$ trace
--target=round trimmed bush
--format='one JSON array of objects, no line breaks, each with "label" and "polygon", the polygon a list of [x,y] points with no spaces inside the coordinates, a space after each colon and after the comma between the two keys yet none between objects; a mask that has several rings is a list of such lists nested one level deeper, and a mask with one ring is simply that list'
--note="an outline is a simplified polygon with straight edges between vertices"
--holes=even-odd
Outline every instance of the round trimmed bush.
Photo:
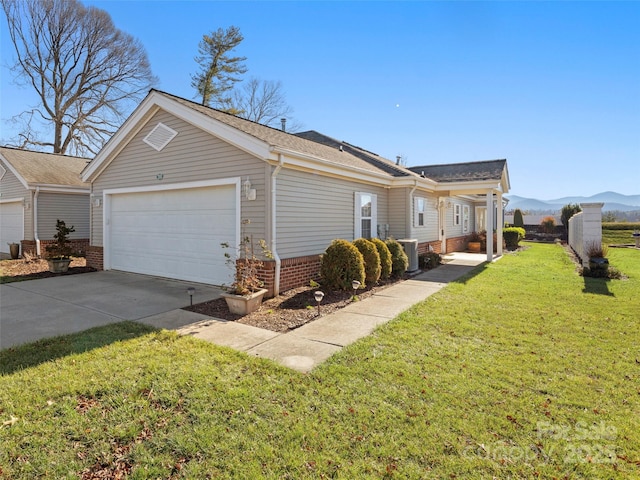
[{"label": "round trimmed bush", "polygon": [[379,255],[380,259],[381,271],[380,277],[383,281],[387,279],[391,276],[392,270],[392,258],[391,253],[385,242],[377,238],[372,238],[370,241],[375,245]]},{"label": "round trimmed bush", "polygon": [[391,238],[386,241],[386,244],[391,253],[392,257],[392,276],[398,278],[404,274],[408,268],[409,261],[404,249],[401,244],[394,239]]},{"label": "round trimmed bush", "polygon": [[356,280],[363,284],[365,283],[365,272],[363,256],[353,243],[342,239],[335,239],[329,246],[322,256],[320,271],[323,286],[329,290],[343,290],[348,291],[352,290],[352,281]]},{"label": "round trimmed bush", "polygon": [[358,238],[353,243],[363,256],[364,262],[366,284],[372,286],[379,280],[381,273],[381,263],[380,256],[376,247],[371,241],[364,238]]}]

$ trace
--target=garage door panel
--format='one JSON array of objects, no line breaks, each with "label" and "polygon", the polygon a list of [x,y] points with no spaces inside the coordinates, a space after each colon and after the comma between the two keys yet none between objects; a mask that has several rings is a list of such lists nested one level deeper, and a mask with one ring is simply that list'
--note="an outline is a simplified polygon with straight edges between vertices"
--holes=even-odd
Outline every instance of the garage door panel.
[{"label": "garage door panel", "polygon": [[20,243],[24,235],[24,214],[22,201],[18,202],[0,203],[0,252],[5,253],[9,253],[9,247],[8,243]]},{"label": "garage door panel", "polygon": [[236,243],[236,223],[235,186],[216,187],[112,195],[111,202],[110,238],[109,248],[111,268],[133,272],[215,284],[231,283],[232,273],[225,263],[224,251],[220,244],[225,241],[232,245]]}]

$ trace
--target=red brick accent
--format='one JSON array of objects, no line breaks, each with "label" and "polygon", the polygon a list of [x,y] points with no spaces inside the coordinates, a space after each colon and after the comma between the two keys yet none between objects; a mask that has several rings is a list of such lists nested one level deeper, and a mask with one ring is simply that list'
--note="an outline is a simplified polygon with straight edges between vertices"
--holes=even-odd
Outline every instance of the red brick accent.
[{"label": "red brick accent", "polygon": [[[320,276],[320,255],[312,255],[310,256],[298,257],[281,260],[280,279],[280,293],[297,287],[309,285],[310,280],[318,281]],[[275,275],[275,260],[265,261],[263,267],[259,272],[260,279],[265,283],[265,286],[268,290],[267,297],[274,297]]]},{"label": "red brick accent", "polygon": [[94,268],[97,270],[103,270],[103,247],[97,246],[89,246],[86,253],[86,265]]},{"label": "red brick accent", "polygon": [[433,252],[440,254],[442,251],[442,242],[439,240],[436,241],[419,243],[418,246],[418,254],[421,255],[429,253],[429,245],[433,250]]},{"label": "red brick accent", "polygon": [[446,238],[446,252],[465,251],[467,246],[466,236],[462,236],[460,237]]},{"label": "red brick accent", "polygon": [[[85,256],[89,248],[89,239],[73,239],[68,241],[75,252],[74,254],[78,256]],[[21,240],[22,248],[22,252],[29,252],[35,254],[37,250],[35,240]],[[54,244],[56,240],[40,240],[41,253],[41,257],[46,259],[48,246]]]}]

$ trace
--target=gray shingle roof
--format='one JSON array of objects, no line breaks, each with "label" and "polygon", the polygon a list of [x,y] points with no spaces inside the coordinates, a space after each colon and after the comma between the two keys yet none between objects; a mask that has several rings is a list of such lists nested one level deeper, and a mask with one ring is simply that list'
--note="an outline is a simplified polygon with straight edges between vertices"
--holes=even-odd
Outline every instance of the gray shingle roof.
[{"label": "gray shingle roof", "polygon": [[[299,135],[290,133],[241,118],[161,91],[154,91],[165,96],[203,114],[222,122],[273,146],[288,149],[302,154],[314,156],[329,162],[371,172],[390,176],[409,175],[415,175],[403,167],[397,168],[392,162],[376,155],[343,142],[334,141],[328,141],[329,137],[320,134],[315,138],[307,138],[303,135]],[[321,137],[325,141],[319,141]],[[343,150],[339,149],[342,144]]]},{"label": "gray shingle roof", "polygon": [[23,178],[30,185],[38,184],[67,186],[88,188],[89,184],[81,181],[80,174],[90,159],[63,155],[31,151],[7,147],[0,147],[0,154]]},{"label": "gray shingle roof", "polygon": [[410,170],[419,175],[424,175],[424,176],[440,183],[467,182],[489,180],[501,180],[506,163],[505,159],[458,163],[409,167]]}]

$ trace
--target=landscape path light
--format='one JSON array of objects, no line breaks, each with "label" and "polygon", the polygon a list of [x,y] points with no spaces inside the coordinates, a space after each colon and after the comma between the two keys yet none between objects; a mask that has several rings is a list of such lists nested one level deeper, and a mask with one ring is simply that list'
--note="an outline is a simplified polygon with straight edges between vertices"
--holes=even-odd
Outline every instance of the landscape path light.
[{"label": "landscape path light", "polygon": [[188,287],[187,290],[188,295],[189,293],[190,299],[190,306],[193,306],[193,296],[195,292],[195,288],[193,287]]},{"label": "landscape path light", "polygon": [[315,291],[314,296],[315,299],[317,303],[318,312],[318,316],[320,316],[320,304],[324,296],[324,293],[321,291]]},{"label": "landscape path light", "polygon": [[353,280],[352,283],[352,287],[354,291],[354,293],[353,297],[354,301],[358,299],[356,293],[358,288],[360,288],[361,284],[361,282],[357,280]]}]

